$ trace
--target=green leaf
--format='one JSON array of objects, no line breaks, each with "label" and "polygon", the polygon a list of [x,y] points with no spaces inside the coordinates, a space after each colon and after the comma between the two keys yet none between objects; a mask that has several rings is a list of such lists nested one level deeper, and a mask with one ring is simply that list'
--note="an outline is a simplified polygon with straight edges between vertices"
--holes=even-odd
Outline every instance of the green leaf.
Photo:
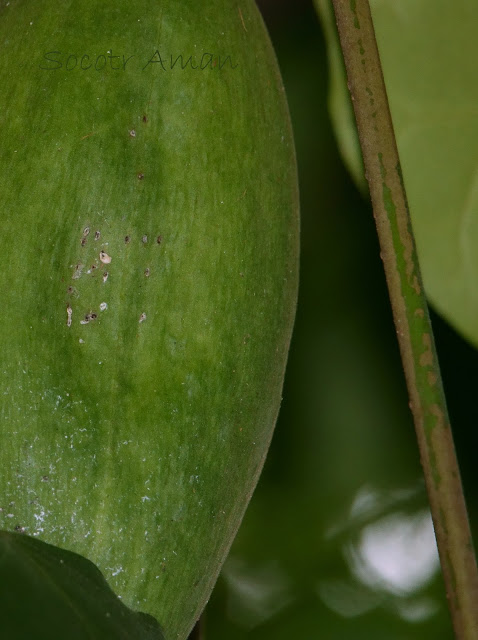
[{"label": "green leaf", "polygon": [[[371,0],[371,6],[402,166],[426,292],[432,304],[450,323],[470,341],[478,346],[478,251],[478,164],[476,150],[478,143],[478,85],[476,79],[478,3],[462,0],[451,3],[446,0],[408,0],[398,3],[393,0]],[[343,155],[357,183],[365,187],[356,132],[352,124],[353,117],[334,26],[331,4],[326,0],[316,0],[323,22],[328,47],[331,78],[330,102],[335,129]]]},{"label": "green leaf", "polygon": [[150,616],[132,611],[123,604],[109,587],[101,573],[94,564],[77,554],[60,549],[23,534],[0,531],[0,613],[2,636],[11,640],[24,640],[28,638],[51,640],[102,640],[106,638],[113,640],[163,640],[163,635],[157,622]]}]

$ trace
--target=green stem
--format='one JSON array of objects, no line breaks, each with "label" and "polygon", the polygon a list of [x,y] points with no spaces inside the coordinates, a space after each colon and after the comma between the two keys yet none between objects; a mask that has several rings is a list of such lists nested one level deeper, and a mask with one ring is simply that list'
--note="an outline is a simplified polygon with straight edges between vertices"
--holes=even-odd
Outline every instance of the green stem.
[{"label": "green stem", "polygon": [[422,283],[396,144],[368,0],[333,0],[338,28],[358,130],[391,302],[428,493],[442,569],[456,638],[460,640],[478,640],[478,574],[466,509],[428,310]]}]

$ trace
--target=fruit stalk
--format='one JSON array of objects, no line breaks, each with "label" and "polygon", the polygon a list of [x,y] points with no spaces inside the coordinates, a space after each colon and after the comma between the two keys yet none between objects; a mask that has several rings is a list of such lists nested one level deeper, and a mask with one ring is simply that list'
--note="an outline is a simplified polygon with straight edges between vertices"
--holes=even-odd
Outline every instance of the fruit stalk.
[{"label": "fruit stalk", "polygon": [[478,573],[461,481],[452,436],[431,324],[420,272],[406,196],[368,0],[333,0],[334,7],[360,141],[390,297],[427,488],[445,585],[456,637],[462,640],[475,640],[478,636]]}]

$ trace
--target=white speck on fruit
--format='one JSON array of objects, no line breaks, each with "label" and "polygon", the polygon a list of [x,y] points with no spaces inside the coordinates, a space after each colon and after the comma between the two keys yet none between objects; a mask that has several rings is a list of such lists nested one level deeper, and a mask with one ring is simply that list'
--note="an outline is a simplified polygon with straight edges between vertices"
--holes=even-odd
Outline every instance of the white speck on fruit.
[{"label": "white speck on fruit", "polygon": [[143,235],[142,240],[143,244],[146,244],[148,240],[148,236],[147,235]]},{"label": "white speck on fruit", "polygon": [[108,274],[109,276],[108,272],[104,272],[103,275],[103,282],[106,282],[108,278]]},{"label": "white speck on fruit", "polygon": [[147,277],[151,276],[150,275],[150,269],[148,268],[146,268],[144,272],[144,275]]},{"label": "white speck on fruit", "polygon": [[107,310],[108,306],[106,302],[102,302],[99,307],[101,311]]},{"label": "white speck on fruit", "polygon": [[68,302],[67,307],[67,326],[70,327],[72,323],[72,308]]},{"label": "white speck on fruit", "polygon": [[80,344],[84,344],[86,342],[84,340],[80,338],[79,341]]},{"label": "white speck on fruit", "polygon": [[99,230],[98,229],[95,233],[95,237],[94,235],[95,240],[98,240],[99,239],[101,234]]},{"label": "white speck on fruit", "polygon": [[83,237],[87,237],[88,236],[90,232],[90,228],[88,226],[84,228],[83,233]]},{"label": "white speck on fruit", "polygon": [[143,312],[140,316],[139,321],[139,323],[141,323],[145,321],[147,317],[146,315],[147,314]]},{"label": "white speck on fruit", "polygon": [[136,131],[133,129],[129,131],[129,135],[132,137],[136,137]]},{"label": "white speck on fruit", "polygon": [[111,263],[112,259],[105,251],[101,251],[99,255],[100,260],[103,264],[107,264]]}]

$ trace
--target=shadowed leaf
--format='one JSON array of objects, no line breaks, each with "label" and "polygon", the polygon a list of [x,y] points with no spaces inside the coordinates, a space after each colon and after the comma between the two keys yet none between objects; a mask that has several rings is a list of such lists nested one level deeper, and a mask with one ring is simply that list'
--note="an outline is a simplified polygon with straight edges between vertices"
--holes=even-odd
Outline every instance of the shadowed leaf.
[{"label": "shadowed leaf", "polygon": [[58,548],[22,534],[0,531],[0,609],[2,637],[12,640],[22,640],[29,638],[55,640],[94,640],[98,639],[123,640],[165,640],[160,628],[154,617],[130,610],[119,600],[95,565],[80,555]]}]

